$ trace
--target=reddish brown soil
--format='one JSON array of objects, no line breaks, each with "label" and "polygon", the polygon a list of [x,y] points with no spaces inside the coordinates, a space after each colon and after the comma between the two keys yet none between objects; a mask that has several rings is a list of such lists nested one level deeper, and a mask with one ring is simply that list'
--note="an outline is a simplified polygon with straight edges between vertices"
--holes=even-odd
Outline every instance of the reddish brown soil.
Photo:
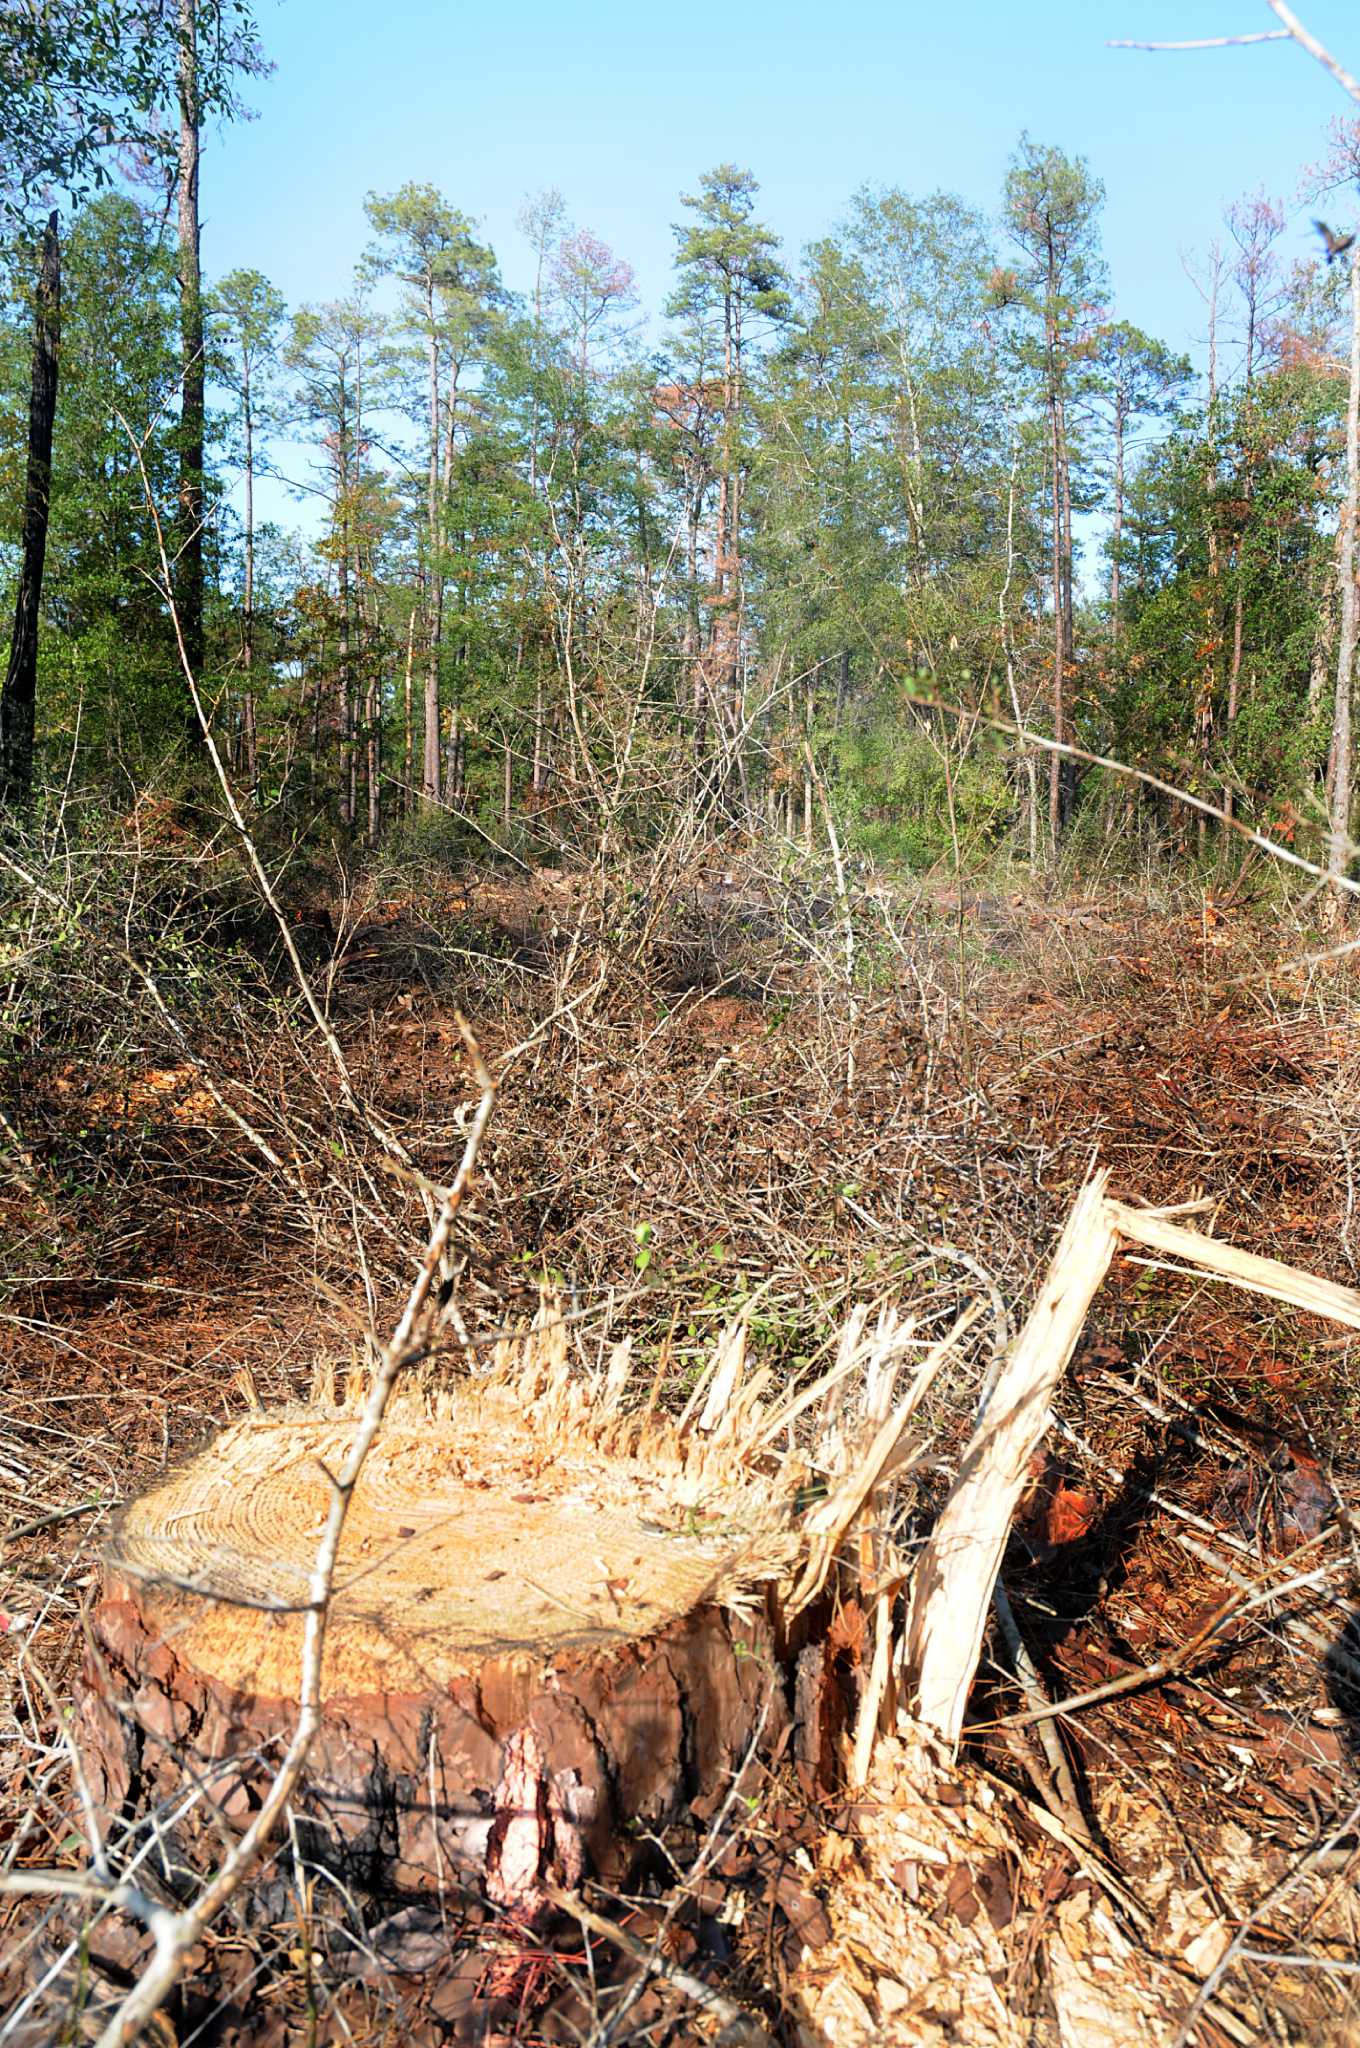
[{"label": "reddish brown soil", "polygon": [[[673,1386],[731,1305],[762,1285],[757,1335],[781,1371],[814,1357],[850,1301],[913,1292],[942,1316],[978,1291],[964,1252],[1019,1310],[1058,1220],[1093,1159],[1112,1166],[1115,1192],[1130,1201],[1220,1197],[1220,1234],[1354,1284],[1360,1035],[1348,984],[1277,971],[1271,934],[1248,918],[1158,917],[1138,906],[919,905],[909,961],[888,951],[856,1014],[759,926],[700,946],[690,919],[659,968],[591,939],[580,885],[552,876],[474,888],[470,904],[380,903],[347,936],[329,996],[356,1078],[437,1178],[462,1144],[452,1113],[471,1093],[453,1010],[464,1006],[493,1068],[515,1047],[463,1248],[465,1321],[474,1338],[531,1304],[544,1271],[557,1275],[600,1342],[629,1328],[646,1356],[670,1332]],[[13,1652],[23,1645],[58,1699],[70,1687],[103,1509],[252,1402],[304,1397],[362,1365],[367,1291],[353,1230],[361,1232],[381,1322],[421,1229],[415,1202],[365,1165],[364,1136],[334,1116],[334,1085],[312,1047],[302,1073],[282,1040],[271,1072],[315,1205],[309,1214],[262,1172],[194,1078],[161,1062],[117,1080],[66,1059],[34,1082],[37,1187],[7,1197],[3,1222],[25,1249],[1,1331],[0,1485],[11,1527],[76,1508],[0,1553],[0,1601],[16,1738],[0,1832],[21,1867],[80,1861],[49,1707]],[[1176,1538],[1235,1543],[1244,1570],[1305,1542],[1360,1493],[1360,1366],[1337,1332],[1126,1259],[1091,1324],[1006,1572],[1022,1627],[1055,1693],[1102,1684],[1184,1640],[1229,1588]],[[1248,1630],[1192,1675],[1093,1710],[1069,1742],[1097,1820],[1118,1821],[1116,1789],[1176,1818],[1166,1853],[1188,1872],[1212,1857],[1227,1815],[1257,1843],[1263,1871],[1285,1866],[1342,1798],[1360,1717],[1344,1646],[1360,1658],[1359,1589],[1336,1579],[1330,1599],[1296,1598],[1299,1616],[1343,1661]],[[224,1929],[171,2016],[181,2041],[339,2039],[342,2021],[360,2041],[470,2039],[490,2022],[562,2038],[585,2011],[573,1951],[502,1953],[481,1909],[448,1898],[430,1923],[397,1901],[364,1939],[333,1899],[300,1931],[289,1885],[267,1874],[259,1895],[276,1916],[270,1941]],[[665,1936],[677,1959],[775,2013],[784,1964],[817,1935],[817,1902],[796,1851],[834,1816],[820,1787],[785,1770]],[[688,2038],[681,2007],[652,1989],[629,2020],[655,2040]],[[94,1952],[115,1986],[143,1951],[126,1929]],[[55,1919],[10,1976],[7,1997],[61,1944]],[[627,1923],[644,1939],[658,1923],[665,1863]],[[978,1754],[1013,1776],[1014,1753],[981,1735]],[[585,933],[567,987],[557,979],[578,925]],[[698,1837],[678,1829],[665,1847],[681,1863]],[[979,1716],[1015,1701],[981,1687]],[[225,1042],[225,1069],[247,1071],[244,1052]],[[63,1144],[86,1165],[64,1174]]]}]

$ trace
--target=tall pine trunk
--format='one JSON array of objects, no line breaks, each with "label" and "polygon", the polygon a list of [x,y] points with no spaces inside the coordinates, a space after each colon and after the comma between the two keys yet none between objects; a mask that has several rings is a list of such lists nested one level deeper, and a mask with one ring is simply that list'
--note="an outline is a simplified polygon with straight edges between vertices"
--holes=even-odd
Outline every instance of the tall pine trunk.
[{"label": "tall pine trunk", "polygon": [[242,664],[244,676],[241,736],[241,767],[248,787],[254,794],[258,781],[258,753],[256,703],[254,691],[254,572],[255,568],[253,415],[250,379],[250,351],[244,347],[242,362],[243,377],[244,471],[244,596],[242,642]]},{"label": "tall pine trunk", "polygon": [[[1062,461],[1055,365],[1051,361],[1049,402],[1052,536],[1051,573],[1054,638],[1052,684],[1053,738],[1059,747],[1066,741],[1066,700],[1065,685],[1067,658],[1062,565],[1063,531],[1062,504]],[[1056,750],[1050,757],[1049,786],[1049,832],[1052,848],[1056,851],[1061,832],[1063,787],[1061,755]]]},{"label": "tall pine trunk", "polygon": [[[1233,558],[1235,585],[1234,591],[1232,648],[1228,673],[1227,698],[1225,709],[1225,733],[1229,742],[1239,712],[1244,648],[1245,602],[1244,557],[1254,485],[1254,443],[1249,439],[1244,446],[1244,464],[1242,490],[1245,505],[1235,543]],[[1245,416],[1248,436],[1252,432],[1250,404],[1254,374],[1256,325],[1255,304],[1252,300],[1247,335],[1244,388],[1248,403]],[[1233,816],[1234,791],[1225,780],[1221,800],[1225,817]],[[1201,834],[1205,822],[1201,813]]]},{"label": "tall pine trunk", "polygon": [[[1218,397],[1217,360],[1217,317],[1218,271],[1214,270],[1209,301],[1207,431],[1205,474],[1207,574],[1205,593],[1204,653],[1195,712],[1196,743],[1204,787],[1207,792],[1209,763],[1211,756],[1218,652],[1221,641],[1221,612],[1219,590],[1221,571],[1218,529],[1214,507],[1214,494],[1218,471],[1217,415]],[[1202,845],[1205,828],[1204,813],[1196,813],[1196,830]],[[1188,838],[1188,817],[1183,817],[1182,829]]]},{"label": "tall pine trunk", "polygon": [[1332,735],[1328,873],[1334,883],[1325,900],[1327,921],[1334,926],[1345,922],[1346,896],[1338,885],[1350,864],[1350,821],[1352,790],[1352,697],[1358,631],[1356,575],[1357,563],[1357,522],[1360,518],[1360,242],[1352,248],[1350,270],[1351,302],[1351,342],[1346,423],[1346,492],[1340,523],[1337,552],[1340,617]]},{"label": "tall pine trunk", "polygon": [[195,0],[178,0],[179,22],[178,92],[180,122],[177,187],[182,369],[178,504],[179,527],[175,596],[186,659],[196,679],[201,675],[205,650],[203,542],[205,403],[204,325],[200,255],[199,181],[201,119]]},{"label": "tall pine trunk", "polygon": [[381,834],[381,764],[382,732],[380,688],[376,667],[371,667],[366,690],[364,712],[365,764],[367,804],[367,841],[370,848],[377,848]]},{"label": "tall pine trunk", "polygon": [[412,707],[412,677],[417,611],[418,606],[413,606],[409,621],[403,685],[403,748],[401,814],[405,818],[412,810],[414,737]]},{"label": "tall pine trunk", "polygon": [[58,382],[60,325],[60,255],[57,212],[50,214],[43,238],[35,311],[21,561],[10,655],[0,700],[0,802],[13,806],[25,804],[32,790],[39,614],[49,518],[52,443]]},{"label": "tall pine trunk", "polygon": [[440,679],[444,588],[442,546],[440,455],[440,374],[439,345],[435,330],[434,290],[431,282],[427,290],[427,313],[429,325],[429,450],[427,484],[427,543],[429,557],[427,591],[427,631],[422,774],[422,797],[427,805],[439,802],[441,760]]},{"label": "tall pine trunk", "polygon": [[[1060,459],[1062,522],[1061,586],[1064,617],[1063,638],[1066,672],[1063,677],[1064,731],[1062,737],[1070,743],[1070,673],[1074,670],[1075,654],[1071,464],[1066,422],[1066,406],[1060,381],[1058,407],[1058,434]],[[1065,828],[1070,822],[1075,809],[1077,785],[1077,763],[1072,757],[1059,755],[1058,760],[1060,791],[1060,823]]]}]

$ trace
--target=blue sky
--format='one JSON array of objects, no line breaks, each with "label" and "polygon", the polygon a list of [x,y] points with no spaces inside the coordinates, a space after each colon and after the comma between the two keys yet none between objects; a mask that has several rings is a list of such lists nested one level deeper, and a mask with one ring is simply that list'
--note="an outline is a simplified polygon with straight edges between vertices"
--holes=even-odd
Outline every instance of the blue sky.
[{"label": "blue sky", "polygon": [[[276,73],[250,90],[259,118],[210,138],[203,169],[204,263],[210,277],[242,263],[262,269],[293,304],[342,295],[365,241],[364,194],[413,179],[432,183],[483,226],[512,288],[529,283],[528,254],[513,219],[525,193],[558,186],[576,224],[592,229],[634,265],[645,302],[655,309],[666,292],[679,195],[717,160],[737,160],[761,180],[760,210],[791,254],[834,223],[859,183],[896,183],[915,193],[943,187],[992,210],[1020,130],[1086,157],[1108,190],[1103,229],[1117,312],[1186,349],[1202,334],[1203,312],[1179,260],[1214,238],[1226,202],[1262,187],[1291,207],[1290,250],[1310,246],[1309,212],[1296,198],[1300,168],[1323,153],[1329,119],[1355,109],[1329,77],[1293,44],[1160,56],[1109,50],[1109,39],[1231,34],[1276,26],[1263,0],[943,0],[850,0],[839,9],[802,0],[693,0],[685,7],[647,10],[620,0],[513,0],[513,4],[431,6],[415,0],[260,0],[261,30]],[[1360,13],[1342,0],[1299,0],[1302,18],[1353,69],[1360,68]],[[1341,220],[1355,200],[1345,194],[1333,209]]]}]

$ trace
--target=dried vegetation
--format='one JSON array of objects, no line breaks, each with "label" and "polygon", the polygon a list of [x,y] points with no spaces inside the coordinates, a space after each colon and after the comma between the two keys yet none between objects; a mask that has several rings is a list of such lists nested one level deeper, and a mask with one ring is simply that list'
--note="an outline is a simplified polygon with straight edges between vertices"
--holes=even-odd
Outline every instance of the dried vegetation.
[{"label": "dried vegetation", "polygon": [[[410,1372],[407,1399],[435,1406],[554,1297],[573,1375],[602,1386],[625,1346],[637,1398],[678,1417],[734,1327],[767,1405],[814,1384],[900,1312],[922,1350],[973,1313],[922,1402],[884,1536],[908,1561],[937,1520],[983,1391],[1026,1313],[1064,1218],[1096,1162],[1127,1203],[1211,1202],[1196,1227],[1344,1285],[1357,1282],[1360,1017],[1345,971],[1309,971],[1290,919],[1191,892],[1162,901],[1113,887],[1051,899],[858,884],[846,900],[814,865],[739,846],[644,872],[297,877],[291,926],[354,1083],[345,1094],[231,860],[144,813],[99,843],[35,848],[6,908],[4,1138],[0,1601],[6,1677],[0,1852],[9,1879],[88,1863],[63,1714],[84,1648],[85,1612],[113,1510],[223,1423],[284,1402],[339,1403],[363,1379],[426,1230],[421,1186],[377,1128],[437,1183],[453,1173],[472,1087],[453,1010],[466,1011],[502,1088],[474,1204],[460,1219],[440,1347]],[[741,2028],[791,2042],[1342,2042],[1360,2037],[1354,1873],[1360,1860],[1359,1375],[1347,1331],[1144,1248],[1114,1258],[1032,1466],[1001,1571],[1013,1625],[990,1630],[958,1759],[903,1723],[848,1781],[842,1728],[817,1726],[807,1673],[793,1737],[741,1780],[741,1796],[665,1830],[627,1897],[594,1901],[616,1936],[564,1919],[565,1935],[511,1944],[484,1899],[369,1900],[308,1875],[284,1840],[242,1911],[207,1937],[158,2028],[178,2043],[515,2039],[665,2043]],[[5,1900],[3,2042],[86,2038],[148,1950],[133,1920],[18,1891]],[[842,1596],[824,1652],[854,1700],[875,1683],[873,1574]],[[1095,1694],[1056,1718],[1044,1703]]]}]

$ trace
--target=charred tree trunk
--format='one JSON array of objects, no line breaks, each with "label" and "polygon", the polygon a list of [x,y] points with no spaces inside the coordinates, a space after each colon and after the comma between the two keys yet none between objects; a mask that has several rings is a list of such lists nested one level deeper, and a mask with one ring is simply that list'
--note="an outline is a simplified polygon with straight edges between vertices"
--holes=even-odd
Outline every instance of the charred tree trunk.
[{"label": "charred tree trunk", "polygon": [[48,529],[52,446],[58,382],[60,322],[60,252],[56,211],[50,215],[44,233],[36,298],[21,561],[10,655],[0,700],[0,802],[13,807],[26,803],[32,790],[39,615]]}]

